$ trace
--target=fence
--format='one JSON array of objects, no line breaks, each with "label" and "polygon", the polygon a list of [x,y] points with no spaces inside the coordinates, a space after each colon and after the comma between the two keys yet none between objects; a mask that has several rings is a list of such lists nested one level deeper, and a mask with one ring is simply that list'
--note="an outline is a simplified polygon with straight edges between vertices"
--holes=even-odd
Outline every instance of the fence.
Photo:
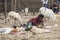
[{"label": "fence", "polygon": [[[12,11],[22,12],[20,11],[23,10],[27,7],[28,7],[30,12],[38,12],[40,7],[42,6],[42,4],[41,0],[36,0],[38,1],[34,0],[17,0],[19,1],[15,0],[1,0],[0,3],[0,13],[3,12],[3,14],[5,17],[6,20],[6,18],[7,14],[7,12]],[[48,2],[49,6],[50,9],[50,5],[53,4],[54,0],[49,0],[49,4]],[[60,10],[60,6],[58,6],[59,8]],[[52,8],[53,10],[53,5]],[[5,22],[7,21],[5,20]],[[58,5],[59,5],[59,4],[58,3]]]}]

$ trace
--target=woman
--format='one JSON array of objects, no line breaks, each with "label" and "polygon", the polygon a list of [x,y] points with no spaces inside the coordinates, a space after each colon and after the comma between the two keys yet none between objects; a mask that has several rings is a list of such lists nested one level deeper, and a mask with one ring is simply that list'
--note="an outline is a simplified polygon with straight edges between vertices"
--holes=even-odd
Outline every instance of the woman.
[{"label": "woman", "polygon": [[41,29],[44,25],[43,22],[44,24],[43,18],[44,20],[44,16],[45,15],[41,14],[39,15],[38,16],[38,17],[33,18],[28,21],[26,29],[27,31],[31,30],[33,26],[37,26],[41,25]]}]

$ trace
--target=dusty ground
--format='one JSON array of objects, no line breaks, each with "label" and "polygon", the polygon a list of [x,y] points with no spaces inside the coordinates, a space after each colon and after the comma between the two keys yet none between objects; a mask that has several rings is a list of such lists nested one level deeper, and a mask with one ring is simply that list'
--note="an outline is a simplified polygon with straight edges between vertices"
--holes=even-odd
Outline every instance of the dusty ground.
[{"label": "dusty ground", "polygon": [[[40,33],[40,34],[35,34],[34,35],[31,33],[29,32],[28,35],[18,35],[18,36],[17,35],[11,35],[11,34],[2,35],[2,34],[0,34],[0,40],[60,40],[60,15],[56,15],[57,18],[56,24],[58,24],[58,26],[57,27],[52,26],[52,28],[50,30],[52,31],[50,33]],[[22,18],[24,19],[24,22],[23,23],[27,22],[27,20],[28,20],[34,16],[22,16]],[[0,27],[3,27],[3,26],[6,27],[8,25],[7,23],[6,24],[0,24]],[[26,37],[28,37],[28,39],[25,39]],[[2,25],[4,25],[2,26]],[[31,34],[31,35],[30,35]]]}]

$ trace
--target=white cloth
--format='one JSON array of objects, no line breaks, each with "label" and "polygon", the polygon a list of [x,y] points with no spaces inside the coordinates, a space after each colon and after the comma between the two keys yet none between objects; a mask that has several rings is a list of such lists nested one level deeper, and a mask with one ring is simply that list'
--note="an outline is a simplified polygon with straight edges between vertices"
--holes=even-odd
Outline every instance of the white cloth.
[{"label": "white cloth", "polygon": [[0,34],[3,33],[1,34],[6,34],[11,32],[12,28],[0,28]]},{"label": "white cloth", "polygon": [[24,27],[19,27],[21,28],[17,28],[19,29],[19,33],[17,35],[23,34],[27,33],[26,32]]},{"label": "white cloth", "polygon": [[20,31],[24,31],[25,29],[26,28],[22,27],[21,26]]}]

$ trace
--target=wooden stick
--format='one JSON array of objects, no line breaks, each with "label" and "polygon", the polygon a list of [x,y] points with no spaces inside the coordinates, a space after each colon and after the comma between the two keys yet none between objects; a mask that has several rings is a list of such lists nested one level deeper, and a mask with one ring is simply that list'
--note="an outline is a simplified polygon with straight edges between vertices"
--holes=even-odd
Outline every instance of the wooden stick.
[{"label": "wooden stick", "polygon": [[52,4],[52,10],[53,8],[53,0],[51,0]]},{"label": "wooden stick", "polygon": [[11,2],[11,10],[13,10],[13,0]]},{"label": "wooden stick", "polygon": [[16,11],[16,0],[15,1],[15,10],[13,11]]},{"label": "wooden stick", "polygon": [[4,0],[4,4],[5,12],[4,10],[5,18],[5,24],[6,22],[6,18],[7,14],[6,16],[7,12],[7,0]]},{"label": "wooden stick", "polygon": [[19,1],[19,13],[20,11],[20,0]]}]

